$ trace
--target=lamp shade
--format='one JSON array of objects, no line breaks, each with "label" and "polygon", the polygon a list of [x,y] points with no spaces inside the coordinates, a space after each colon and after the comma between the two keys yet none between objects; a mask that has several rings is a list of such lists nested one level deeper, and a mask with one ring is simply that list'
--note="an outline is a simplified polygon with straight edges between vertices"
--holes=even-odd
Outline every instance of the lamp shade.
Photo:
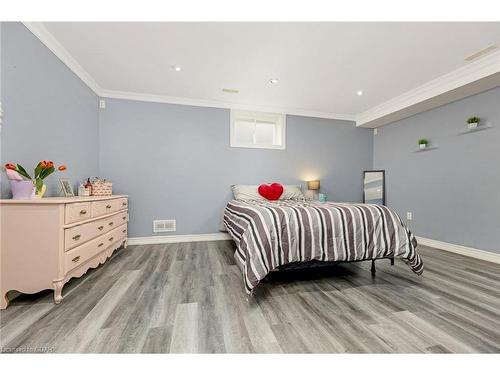
[{"label": "lamp shade", "polygon": [[311,181],[308,181],[308,190],[319,190],[320,188],[320,180],[315,180]]}]

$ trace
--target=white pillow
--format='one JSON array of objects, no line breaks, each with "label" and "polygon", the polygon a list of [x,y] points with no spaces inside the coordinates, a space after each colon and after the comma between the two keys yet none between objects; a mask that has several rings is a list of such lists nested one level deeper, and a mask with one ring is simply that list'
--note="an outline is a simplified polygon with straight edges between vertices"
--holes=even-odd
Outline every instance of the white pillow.
[{"label": "white pillow", "polygon": [[301,190],[300,186],[292,185],[285,185],[284,187],[284,191],[280,198],[280,200],[303,200],[306,198],[305,197]]},{"label": "white pillow", "polygon": [[264,200],[265,198],[261,196],[258,192],[258,186],[256,185],[233,185],[231,186],[233,193],[234,199],[239,200]]},{"label": "white pillow", "polygon": [[[261,196],[258,192],[258,185],[233,185],[231,186],[235,200],[267,200]],[[299,186],[291,185],[284,185],[284,191],[279,200],[301,200],[305,199],[305,198]]]}]

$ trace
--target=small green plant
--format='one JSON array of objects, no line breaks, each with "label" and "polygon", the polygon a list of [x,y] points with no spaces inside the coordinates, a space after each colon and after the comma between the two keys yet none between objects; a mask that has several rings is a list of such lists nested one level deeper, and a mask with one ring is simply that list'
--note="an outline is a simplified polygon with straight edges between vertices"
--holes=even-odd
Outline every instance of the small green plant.
[{"label": "small green plant", "polygon": [[474,123],[478,123],[480,122],[480,118],[476,116],[474,116],[467,119],[467,121],[468,124]]},{"label": "small green plant", "polygon": [[428,139],[422,138],[418,140],[418,144],[421,145],[428,145],[429,143]]}]

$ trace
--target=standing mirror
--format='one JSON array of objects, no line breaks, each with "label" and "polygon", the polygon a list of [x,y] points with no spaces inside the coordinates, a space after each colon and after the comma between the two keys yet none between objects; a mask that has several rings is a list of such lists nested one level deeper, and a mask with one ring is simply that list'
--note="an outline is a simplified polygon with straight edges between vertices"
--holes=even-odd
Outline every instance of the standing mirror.
[{"label": "standing mirror", "polygon": [[385,205],[385,170],[374,170],[372,171],[364,171],[364,183],[363,202],[370,204],[378,204]]}]

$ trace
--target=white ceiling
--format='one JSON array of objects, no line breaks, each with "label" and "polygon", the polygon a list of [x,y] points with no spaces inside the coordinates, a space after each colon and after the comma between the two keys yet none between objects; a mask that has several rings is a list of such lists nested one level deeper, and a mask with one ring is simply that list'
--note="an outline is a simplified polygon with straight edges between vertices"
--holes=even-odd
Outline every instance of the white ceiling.
[{"label": "white ceiling", "polygon": [[[356,115],[449,72],[467,65],[464,58],[494,43],[500,44],[500,23],[121,23],[42,23],[45,27],[102,89],[184,98],[332,113]],[[222,88],[239,89],[239,94],[223,93]],[[171,69],[172,64],[182,66],[181,73]],[[269,78],[279,78],[278,85],[270,85]],[[365,91],[363,96],[355,95],[359,89]]]}]

